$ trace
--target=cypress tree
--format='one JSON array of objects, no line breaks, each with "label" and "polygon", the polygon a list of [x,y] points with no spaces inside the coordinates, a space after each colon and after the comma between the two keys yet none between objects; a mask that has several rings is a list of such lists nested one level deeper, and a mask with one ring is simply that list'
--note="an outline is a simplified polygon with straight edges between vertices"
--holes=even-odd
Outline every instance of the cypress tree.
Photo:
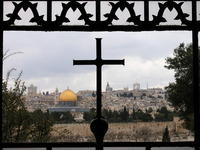
[{"label": "cypress tree", "polygon": [[168,126],[166,126],[165,131],[164,130],[163,135],[162,142],[170,142],[170,137],[169,133]]}]

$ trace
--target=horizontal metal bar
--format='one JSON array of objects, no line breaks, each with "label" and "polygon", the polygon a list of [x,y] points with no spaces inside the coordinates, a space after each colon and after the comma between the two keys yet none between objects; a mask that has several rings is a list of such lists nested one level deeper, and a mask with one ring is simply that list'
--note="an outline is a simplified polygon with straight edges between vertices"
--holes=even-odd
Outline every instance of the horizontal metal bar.
[{"label": "horizontal metal bar", "polygon": [[95,60],[73,60],[73,65],[96,65],[97,61]]},{"label": "horizontal metal bar", "polygon": [[5,31],[80,31],[85,32],[89,31],[93,32],[104,31],[123,31],[127,32],[144,31],[164,31],[168,30],[177,31],[183,30],[188,31],[196,30],[195,29],[200,31],[200,27],[198,27],[198,30],[196,27],[188,26],[166,26],[155,26],[151,27],[139,26],[121,25],[115,26],[108,26],[100,28],[95,28],[91,26],[61,26],[53,28],[48,28],[41,26],[10,26],[3,29]]},{"label": "horizontal metal bar", "polygon": [[124,65],[125,64],[125,60],[124,59],[122,60],[103,60],[102,64],[103,62],[103,66],[104,64],[107,65],[105,64],[112,65],[121,65],[119,64]]},{"label": "horizontal metal bar", "polygon": [[[71,1],[69,0],[28,0],[31,1],[45,2],[49,1],[56,2],[63,1],[67,2],[65,1]],[[126,0],[129,1],[144,1],[142,2],[146,1],[153,2],[168,1],[166,0]],[[178,1],[185,2],[191,2],[194,0],[174,0],[178,2]],[[23,1],[21,0],[2,0],[5,2],[19,1]],[[113,1],[120,1],[118,0],[102,0],[100,0],[105,2],[106,1],[108,2]],[[97,0],[75,0],[78,1],[91,1],[95,2]],[[200,0],[196,0],[198,3]],[[72,1],[74,0],[70,0]]]},{"label": "horizontal metal bar", "polygon": [[105,142],[104,145],[106,147],[113,147],[113,145],[114,143],[114,146],[121,147],[194,147],[195,145],[195,143],[194,142],[190,142],[186,141],[188,142],[115,142],[111,143],[113,142],[107,142],[109,143]]},{"label": "horizontal metal bar", "polygon": [[69,142],[59,142],[57,143],[1,143],[1,147],[6,148],[35,148],[50,147],[95,147],[96,145],[96,143],[94,142],[83,142],[79,143],[73,142],[67,143]]},{"label": "horizontal metal bar", "polygon": [[[107,147],[193,147],[195,146],[195,142],[191,142],[185,141],[187,142],[104,142],[104,146]],[[94,142],[80,142],[82,143],[73,142],[67,143],[69,142],[63,142],[59,143],[3,143],[2,142],[1,147],[6,148],[28,148],[33,147],[37,148],[42,147],[95,147],[96,145],[96,143]]]}]

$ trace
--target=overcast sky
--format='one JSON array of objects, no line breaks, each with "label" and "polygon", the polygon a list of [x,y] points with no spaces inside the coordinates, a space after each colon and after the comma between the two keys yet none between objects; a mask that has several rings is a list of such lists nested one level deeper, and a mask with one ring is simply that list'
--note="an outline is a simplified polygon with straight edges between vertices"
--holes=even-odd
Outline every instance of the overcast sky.
[{"label": "overcast sky", "polygon": [[[16,78],[20,71],[24,71],[21,79],[28,85],[33,84],[38,87],[39,91],[54,91],[56,87],[61,91],[68,87],[76,92],[80,90],[96,90],[96,81],[95,66],[72,66],[73,59],[94,59],[96,56],[96,43],[95,38],[102,38],[102,54],[104,59],[125,59],[125,66],[103,66],[103,81],[102,83],[104,91],[107,81],[115,89],[121,89],[125,87],[133,88],[133,83],[137,82],[141,84],[141,88],[152,87],[163,87],[174,81],[174,72],[164,68],[166,57],[172,57],[174,48],[178,47],[180,43],[191,43],[191,32],[166,32],[138,32],[134,33],[118,32],[97,32],[91,33],[87,32],[4,32],[4,51],[9,49],[10,53],[17,52],[23,52],[22,54],[18,54],[8,58],[4,62],[4,78],[9,69],[14,67],[18,70],[12,73],[11,78]],[[28,24],[33,15],[29,8],[26,12],[22,9],[20,9],[19,16],[23,19],[14,22],[18,25],[23,24]],[[174,8],[171,12],[166,8],[164,15],[168,22],[164,24],[181,24],[180,20],[172,20],[177,16],[177,12]],[[71,22],[67,24],[84,24],[84,21],[78,21],[77,19],[82,14],[77,10],[74,12],[70,9],[67,16]],[[122,12],[119,8],[116,13],[120,20],[113,21],[113,24],[124,24],[129,16],[127,9]],[[141,2],[135,2],[134,9],[137,15],[141,15],[141,19],[143,20],[144,8],[144,4]],[[62,8],[62,2],[53,2],[53,20],[55,19],[55,15],[60,15]],[[11,2],[4,2],[4,20],[7,20],[6,14],[12,13],[14,6]],[[150,20],[152,19],[152,15],[157,15],[159,8],[158,2],[150,2]],[[91,19],[95,19],[95,2],[88,2],[86,6],[85,5],[87,12],[94,15]],[[37,7],[40,15],[45,15],[43,19],[46,19],[46,3],[43,2],[39,2]],[[108,2],[102,2],[102,20],[106,19],[103,15],[110,12],[111,6]],[[187,19],[191,19],[191,2],[185,2],[182,6],[184,13],[188,13],[190,15]],[[200,7],[200,3],[198,3],[198,8]],[[199,20],[200,15],[198,15]]]},{"label": "overcast sky", "polygon": [[102,38],[102,54],[104,59],[125,59],[125,66],[115,65],[117,66],[103,66],[103,90],[105,90],[106,82],[109,82],[114,89],[121,89],[125,87],[133,88],[133,83],[137,82],[141,84],[141,88],[146,88],[148,83],[148,87],[163,87],[168,85],[168,83],[174,81],[173,72],[164,68],[166,57],[172,57],[174,48],[178,47],[180,43],[191,43],[191,32],[138,32],[134,33],[116,32],[109,33],[109,32],[97,32],[92,33],[86,32],[49,32],[51,33],[43,32],[4,32],[4,51],[9,49],[10,53],[15,52],[24,52],[21,54],[17,54],[9,58],[4,61],[4,76],[9,69],[14,67],[18,71],[13,72],[11,78],[17,77],[18,73],[22,70],[23,71],[22,80],[28,85],[33,84],[38,87],[38,91],[54,91],[56,87],[61,91],[68,87],[76,92],[80,90],[94,90],[96,87],[96,70],[95,66],[73,66],[73,59],[94,59],[96,56],[96,42],[95,38]]}]

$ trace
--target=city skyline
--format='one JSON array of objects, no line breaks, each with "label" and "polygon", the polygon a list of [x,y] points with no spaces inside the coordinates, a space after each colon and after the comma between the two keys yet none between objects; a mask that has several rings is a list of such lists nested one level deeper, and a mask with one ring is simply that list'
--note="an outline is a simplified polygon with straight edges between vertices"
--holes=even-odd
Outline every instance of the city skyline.
[{"label": "city skyline", "polygon": [[[109,84],[112,89],[112,91],[125,90],[131,91],[133,90],[137,90],[135,89],[134,88],[134,84],[139,84],[139,90],[155,89],[160,88],[163,90],[165,89],[161,87],[149,87],[147,83],[146,87],[142,88],[144,87],[141,88],[141,84],[138,82],[133,83],[132,86],[132,87],[125,86],[120,88],[116,89],[112,87],[112,83],[111,85],[110,82],[105,82],[107,83],[105,84],[110,83]],[[54,93],[57,89],[59,92],[60,93],[61,93],[65,90],[69,89],[73,91],[74,90],[69,87],[71,86],[67,86],[66,89],[62,90],[60,90],[60,89],[56,87],[50,91],[43,89],[39,89],[41,88],[36,85],[32,84],[28,85],[27,84],[27,89],[26,93],[28,93],[28,89],[31,87],[37,88],[36,89],[37,94],[41,93],[45,92],[44,93],[48,92],[50,93]],[[96,91],[96,89],[84,89],[82,90],[77,91],[75,92],[84,91],[88,91],[86,90],[91,91]],[[102,92],[106,92],[106,87],[104,87],[102,91]]]},{"label": "city skyline", "polygon": [[13,67],[17,69],[17,71],[13,72],[11,78],[16,77],[22,69],[23,73],[21,78],[27,86],[33,84],[39,86],[39,90],[52,91],[57,87],[62,91],[68,87],[76,92],[80,90],[96,90],[96,70],[95,66],[73,66],[73,59],[94,59],[96,54],[96,44],[95,37],[102,38],[102,57],[105,59],[125,59],[125,66],[103,66],[102,73],[102,85],[104,92],[107,81],[115,89],[122,89],[126,87],[132,88],[133,83],[138,82],[141,84],[141,88],[145,88],[148,82],[148,87],[162,87],[167,86],[169,82],[174,82],[173,72],[164,68],[165,62],[165,58],[173,56],[173,50],[183,42],[187,44],[191,42],[191,32],[145,32],[130,34],[132,33],[114,32],[116,33],[100,32],[91,33],[85,32],[60,33],[58,32],[49,33],[41,32],[5,32],[4,37],[4,52],[10,48],[10,53],[15,52],[24,52],[11,57],[10,57],[4,61],[4,78],[8,70]]}]

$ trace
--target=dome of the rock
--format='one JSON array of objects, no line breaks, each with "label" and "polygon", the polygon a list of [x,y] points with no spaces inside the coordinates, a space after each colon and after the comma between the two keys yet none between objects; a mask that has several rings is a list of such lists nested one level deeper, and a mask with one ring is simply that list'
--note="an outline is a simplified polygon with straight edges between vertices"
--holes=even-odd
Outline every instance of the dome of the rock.
[{"label": "dome of the rock", "polygon": [[69,102],[70,101],[75,101],[73,102],[77,101],[77,96],[76,95],[72,90],[68,89],[64,91],[60,94],[59,99],[59,101]]}]

